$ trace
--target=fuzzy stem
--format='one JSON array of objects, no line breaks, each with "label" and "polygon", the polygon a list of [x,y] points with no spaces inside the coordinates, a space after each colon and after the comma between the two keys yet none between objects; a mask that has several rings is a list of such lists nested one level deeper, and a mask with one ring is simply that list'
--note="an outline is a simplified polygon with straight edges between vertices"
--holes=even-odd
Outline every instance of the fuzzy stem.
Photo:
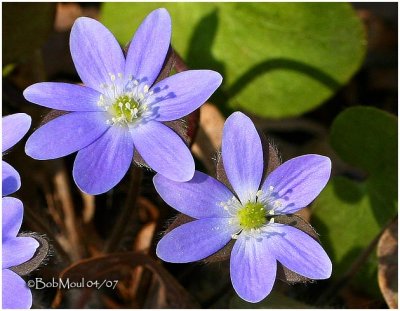
[{"label": "fuzzy stem", "polygon": [[110,238],[106,242],[103,251],[106,253],[111,253],[118,249],[119,243],[121,241],[127,225],[131,217],[132,213],[137,213],[136,204],[137,199],[139,194],[140,187],[142,179],[142,168],[135,166],[132,167],[131,172],[129,188],[126,200],[124,205],[113,228]]}]

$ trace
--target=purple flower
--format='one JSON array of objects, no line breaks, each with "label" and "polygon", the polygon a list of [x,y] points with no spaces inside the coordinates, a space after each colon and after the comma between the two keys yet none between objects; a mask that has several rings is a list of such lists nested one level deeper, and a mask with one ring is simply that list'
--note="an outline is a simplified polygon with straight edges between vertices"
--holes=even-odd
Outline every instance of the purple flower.
[{"label": "purple flower", "polygon": [[[17,237],[17,235],[22,223],[23,213],[23,205],[21,201],[15,198],[5,197],[2,200],[2,300],[4,309],[17,308],[30,308],[32,304],[32,295],[24,280],[17,274],[9,269],[24,263],[32,258],[39,244],[34,238],[26,237]],[[16,113],[2,118],[2,154],[13,147],[26,134],[30,127],[31,123],[31,118],[27,114],[21,113]],[[4,161],[2,163],[2,196],[8,195],[18,190],[21,185],[20,177],[17,171],[9,164]]]},{"label": "purple flower", "polygon": [[[12,115],[6,116],[2,118],[2,153],[4,153],[15,145],[26,134],[30,127],[31,123],[31,117],[24,113],[18,113]],[[5,196],[15,192],[20,188],[21,184],[20,177],[18,173],[11,165],[4,161],[2,161],[2,196]]]},{"label": "purple flower", "polygon": [[312,154],[298,157],[285,162],[266,177],[262,183],[264,166],[261,140],[251,120],[239,111],[227,118],[223,131],[222,150],[222,158],[227,177],[234,190],[234,194],[221,182],[196,170],[193,180],[183,183],[172,181],[158,174],[154,178],[155,189],[167,203],[179,211],[196,219],[177,228],[166,234],[157,245],[157,255],[166,262],[183,263],[204,259],[221,249],[232,239],[236,239],[231,253],[230,270],[233,287],[241,298],[250,302],[257,302],[263,299],[270,293],[276,277],[277,261],[296,273],[312,279],[324,279],[330,277],[332,268],[331,261],[319,243],[307,234],[291,226],[274,222],[274,216],[294,213],[311,203],[325,186],[330,176],[331,164],[329,158]]},{"label": "purple flower", "polygon": [[211,70],[192,70],[179,73],[154,84],[162,67],[170,45],[171,29],[171,19],[166,9],[157,9],[147,16],[132,39],[126,58],[114,36],[100,23],[95,20],[84,17],[77,19],[71,30],[70,43],[71,54],[77,71],[85,86],[81,86],[63,83],[38,83],[27,88],[24,92],[25,99],[45,107],[72,112],[61,116],[47,123],[34,132],[26,144],[26,153],[33,158],[42,160],[62,157],[78,151],[73,170],[74,180],[80,189],[91,194],[98,194],[106,192],[118,183],[126,173],[132,161],[134,150],[140,154],[149,166],[162,175],[176,181],[186,181],[192,179],[194,172],[194,160],[189,150],[181,138],[162,122],[182,118],[196,109],[207,100],[223,81],[221,75]]},{"label": "purple flower", "polygon": [[2,299],[3,303],[2,307],[5,309],[15,308],[24,309],[30,308],[32,304],[32,295],[24,280],[17,274],[10,269],[23,263],[31,259],[40,245],[34,238],[28,237],[16,237],[21,226],[23,217],[23,205],[21,201],[15,198],[9,197],[2,198],[2,199]]}]

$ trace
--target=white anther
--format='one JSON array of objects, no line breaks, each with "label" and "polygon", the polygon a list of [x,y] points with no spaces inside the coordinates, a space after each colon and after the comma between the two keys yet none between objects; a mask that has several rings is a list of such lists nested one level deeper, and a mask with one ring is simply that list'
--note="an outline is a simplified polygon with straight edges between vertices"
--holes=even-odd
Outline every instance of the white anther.
[{"label": "white anther", "polygon": [[262,190],[258,190],[256,193],[256,196],[259,197],[262,195],[263,191]]},{"label": "white anther", "polygon": [[272,224],[275,222],[273,217],[272,219],[271,217],[270,222]]},{"label": "white anther", "polygon": [[121,78],[123,77],[122,73],[117,73],[117,75],[120,79]]},{"label": "white anther", "polygon": [[146,85],[143,87],[144,93],[148,93],[149,89],[149,87],[150,86]]}]

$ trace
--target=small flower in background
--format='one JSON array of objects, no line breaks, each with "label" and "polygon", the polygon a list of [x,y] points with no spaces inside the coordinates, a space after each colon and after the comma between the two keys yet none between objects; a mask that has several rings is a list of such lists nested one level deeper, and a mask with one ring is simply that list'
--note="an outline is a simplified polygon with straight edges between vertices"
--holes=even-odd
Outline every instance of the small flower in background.
[{"label": "small flower in background", "polygon": [[[24,113],[19,113],[7,116],[2,118],[2,152],[3,154],[8,150],[14,146],[17,142],[21,140],[23,136],[27,133],[31,125],[31,117]],[[2,161],[2,196],[5,196],[15,192],[20,188],[21,184],[20,177],[18,173],[11,165],[4,161]]]},{"label": "small flower in background", "polygon": [[7,309],[13,308],[24,309],[32,307],[32,295],[30,290],[23,279],[18,274],[11,270],[12,267],[20,265],[31,259],[34,255],[39,245],[38,241],[31,237],[16,237],[21,226],[23,217],[23,205],[21,201],[15,198],[5,196],[2,200],[2,308]]},{"label": "small flower in background", "polygon": [[171,31],[171,19],[166,9],[158,9],[149,14],[140,26],[130,44],[126,59],[118,43],[110,31],[97,21],[89,18],[78,18],[71,30],[70,43],[71,54],[77,71],[85,86],[62,83],[38,83],[27,88],[24,92],[25,98],[34,103],[47,107],[71,112],[55,119],[42,126],[31,135],[26,144],[26,153],[33,158],[41,160],[59,158],[78,151],[73,170],[73,176],[76,183],[82,191],[92,194],[104,193],[113,187],[123,178],[132,161],[134,150],[138,152],[152,169],[170,179],[177,181],[186,181],[192,179],[194,172],[194,160],[189,150],[181,138],[162,122],[174,120],[184,117],[196,109],[208,99],[222,82],[222,77],[216,72],[208,70],[191,70],[179,73],[154,84],[161,70],[170,45]]},{"label": "small flower in background", "polygon": [[[16,237],[21,226],[23,217],[23,205],[21,201],[15,198],[9,197],[2,197],[2,305],[3,309],[18,308],[30,308],[32,304],[32,295],[24,280],[16,273],[9,269],[24,263],[33,257],[39,245],[35,238],[27,237]],[[31,118],[27,114],[21,113],[17,113],[2,118],[2,152],[4,153],[15,145],[26,134],[30,127],[31,123]],[[2,196],[11,194],[19,189],[21,185],[19,173],[10,165],[4,161],[2,163]]]},{"label": "small flower in background", "polygon": [[331,163],[328,157],[317,155],[305,155],[287,161],[270,173],[262,184],[264,165],[261,140],[251,120],[239,111],[227,118],[223,131],[222,150],[222,158],[227,177],[235,192],[231,192],[226,185],[209,176],[197,171],[191,181],[183,183],[170,180],[159,174],[154,177],[154,184],[158,193],[168,204],[183,213],[196,219],[177,228],[166,234],[157,245],[157,255],[166,262],[185,263],[203,259],[213,254],[225,246],[232,238],[236,240],[231,253],[230,270],[233,287],[241,298],[249,302],[259,302],[271,292],[276,277],[277,261],[292,271],[311,279],[325,279],[330,277],[332,268],[331,261],[319,243],[307,234],[291,226],[274,222],[274,216],[294,213],[310,204],[323,189],[330,178]]}]

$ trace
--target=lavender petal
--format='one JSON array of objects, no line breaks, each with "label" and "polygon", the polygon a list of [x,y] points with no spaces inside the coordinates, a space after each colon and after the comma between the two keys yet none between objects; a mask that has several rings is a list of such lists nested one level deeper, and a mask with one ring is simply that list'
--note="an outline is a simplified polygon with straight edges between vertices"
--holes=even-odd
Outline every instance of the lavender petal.
[{"label": "lavender petal", "polygon": [[276,260],[273,255],[269,252],[265,245],[264,239],[260,240],[253,237],[249,237],[242,233],[239,237],[234,246],[231,253],[230,270],[231,278],[234,289],[241,298],[249,302],[254,303],[258,302],[265,298],[271,291],[275,282],[277,266]]},{"label": "lavender petal", "polygon": [[91,88],[83,86],[65,83],[51,82],[45,82],[41,83],[37,83],[30,86],[24,91],[23,95],[28,101],[46,107],[59,110],[72,111],[90,111],[94,112],[99,111],[104,111],[97,104],[101,94],[95,90]]},{"label": "lavender petal", "polygon": [[173,181],[159,174],[156,175],[153,179],[154,185],[158,193],[167,204],[179,211],[191,217],[196,218],[229,217],[229,215],[220,204],[227,201],[233,197],[233,195],[227,187],[217,180],[205,174],[195,170],[194,176],[190,181],[182,183]]},{"label": "lavender petal", "polygon": [[331,162],[329,158],[321,155],[310,154],[294,158],[284,163],[272,172],[267,178],[262,187],[263,196],[267,200],[272,201],[276,214],[289,214],[294,213],[308,205],[315,199],[325,186],[329,180],[331,169]]},{"label": "lavender petal", "polygon": [[24,113],[18,113],[9,115],[2,118],[2,152],[6,151],[12,147],[19,141],[20,141],[30,128],[31,124],[31,117]]},{"label": "lavender petal", "polygon": [[107,132],[92,144],[79,151],[75,160],[73,171],[73,176],[76,183],[81,190],[90,194],[98,194],[106,192],[119,183],[129,169],[133,156],[133,141],[127,128],[118,126],[112,126]]},{"label": "lavender petal", "polygon": [[150,13],[141,24],[135,34],[130,44],[127,56],[125,68],[125,76],[132,76],[134,79],[138,80],[142,88],[145,84],[149,87],[153,84],[161,70],[162,67],[169,48],[171,36],[171,20],[168,12],[166,9],[160,8]]},{"label": "lavender petal", "polygon": [[93,19],[85,17],[80,17],[75,22],[71,30],[70,41],[70,45],[71,55],[77,71],[83,83],[87,86],[100,92],[104,92],[104,88],[103,84],[110,86],[123,81],[117,81],[118,74],[124,74],[125,62],[123,52],[119,44],[111,32],[99,22]]},{"label": "lavender petal", "polygon": [[26,144],[25,149],[26,154],[35,159],[42,160],[52,159],[62,157],[72,153],[85,147],[93,142],[106,131],[110,127],[106,123],[106,119],[103,112],[73,112],[61,116],[45,124],[36,130],[29,138]]},{"label": "lavender petal", "polygon": [[10,197],[3,197],[2,200],[2,236],[3,240],[9,237],[15,238],[22,224],[23,214],[23,203],[18,199]]},{"label": "lavender petal", "polygon": [[20,175],[19,174],[11,165],[4,161],[2,161],[2,196],[5,196],[13,193],[19,189],[21,185]]},{"label": "lavender petal", "polygon": [[230,240],[232,234],[236,232],[237,228],[229,224],[229,219],[225,218],[203,218],[205,219],[196,220],[182,225],[168,233],[161,239],[157,246],[156,252],[158,257],[167,262],[180,263],[185,263],[203,259],[216,252],[227,244]]},{"label": "lavender petal", "polygon": [[31,237],[15,237],[13,238],[3,238],[2,245],[2,268],[4,269],[19,265],[31,259],[35,253],[37,248],[40,246],[37,240]]},{"label": "lavender petal", "polygon": [[147,123],[134,127],[131,131],[135,147],[149,166],[157,172],[174,181],[179,181],[181,182],[190,180],[194,176],[195,167],[193,158],[188,148],[180,137],[171,129],[157,121],[148,121]]},{"label": "lavender petal", "polygon": [[266,232],[263,239],[267,245],[268,251],[283,265],[289,269],[299,274],[312,279],[325,279],[331,277],[332,267],[332,263],[328,256],[320,244],[306,233],[291,226],[276,223],[274,224],[269,224],[266,228]]},{"label": "lavender petal", "polygon": [[190,70],[188,71],[182,72],[169,77],[161,81],[151,88],[153,94],[148,98],[147,102],[152,109],[156,112],[156,120],[161,121],[167,121],[179,119],[189,114],[201,106],[215,91],[220,85],[222,81],[222,78],[220,74],[214,71],[208,70]]},{"label": "lavender petal", "polygon": [[30,290],[27,286],[25,282],[22,278],[12,271],[7,269],[2,269],[2,309],[27,309],[31,308],[32,304],[32,295]]},{"label": "lavender petal", "polygon": [[259,188],[263,172],[263,154],[261,141],[252,121],[245,115],[239,112],[235,112],[226,120],[223,131],[222,146],[222,154],[224,167],[228,178],[233,188],[243,204],[249,201],[255,201],[255,195]]}]

